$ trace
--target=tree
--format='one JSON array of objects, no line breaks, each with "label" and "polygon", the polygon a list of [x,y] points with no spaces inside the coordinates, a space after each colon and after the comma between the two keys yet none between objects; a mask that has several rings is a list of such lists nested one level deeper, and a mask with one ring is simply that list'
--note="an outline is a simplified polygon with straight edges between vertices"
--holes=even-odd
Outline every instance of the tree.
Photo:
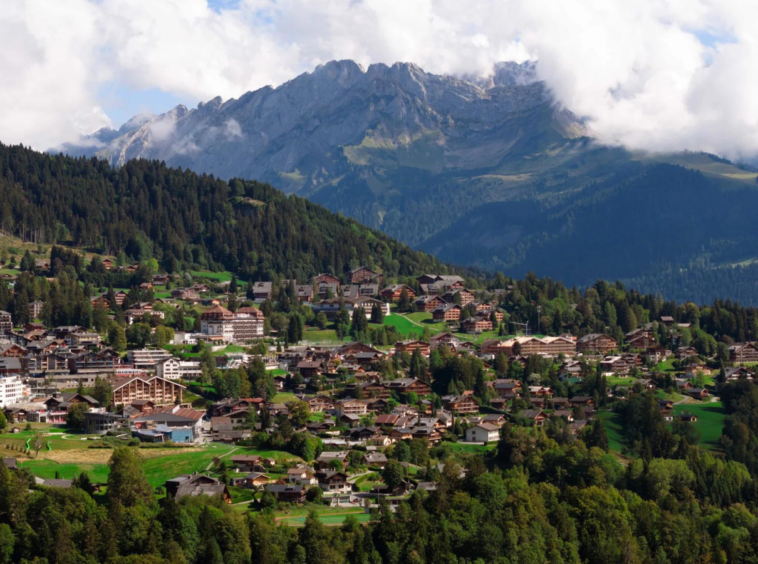
[{"label": "tree", "polygon": [[89,410],[89,405],[83,402],[78,402],[69,407],[66,417],[66,424],[69,429],[78,430],[80,431],[84,429],[85,419],[85,415]]},{"label": "tree", "polygon": [[401,485],[405,477],[405,472],[401,463],[396,460],[388,460],[382,472],[382,479],[388,487],[390,491],[393,491]]},{"label": "tree", "polygon": [[115,325],[110,328],[108,339],[111,347],[114,351],[118,352],[122,352],[126,351],[127,345],[127,341],[126,334],[124,328],[119,325]]},{"label": "tree", "polygon": [[146,478],[142,469],[142,458],[129,447],[118,447],[114,451],[108,464],[110,468],[107,483],[107,495],[111,503],[119,503],[125,507],[131,507],[141,504],[149,504],[153,499],[152,489]]},{"label": "tree", "polygon": [[358,307],[353,310],[351,329],[351,333],[353,337],[359,340],[365,337],[368,326],[365,309],[362,307]]},{"label": "tree", "polygon": [[308,402],[296,400],[286,404],[289,410],[289,418],[294,427],[301,427],[307,424],[310,418],[310,410]]},{"label": "tree", "polygon": [[371,322],[375,324],[383,324],[385,314],[384,309],[384,304],[376,304],[372,307],[371,314]]},{"label": "tree", "polygon": [[6,429],[7,425],[7,420],[3,412],[1,410],[0,412],[0,432],[4,431]]},{"label": "tree", "polygon": [[494,368],[498,378],[505,378],[507,374],[508,368],[508,359],[504,352],[502,351],[496,355],[494,362]]},{"label": "tree", "polygon": [[406,287],[403,287],[401,291],[397,307],[398,311],[405,312],[412,310],[412,303],[408,292]]},{"label": "tree", "polygon": [[324,312],[320,312],[316,315],[315,322],[318,328],[324,330],[325,329],[327,325],[328,321],[326,316]]}]

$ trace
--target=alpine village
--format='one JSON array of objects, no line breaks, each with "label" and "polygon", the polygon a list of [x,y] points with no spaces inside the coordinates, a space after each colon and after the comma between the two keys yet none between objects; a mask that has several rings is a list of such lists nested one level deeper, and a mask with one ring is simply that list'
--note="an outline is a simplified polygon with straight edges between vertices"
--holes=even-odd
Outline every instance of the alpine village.
[{"label": "alpine village", "polygon": [[114,169],[101,160],[44,155],[23,147],[0,146],[0,442],[0,562],[344,563],[755,562],[758,555],[758,390],[753,381],[758,360],[758,311],[725,300],[706,305],[672,302],[603,280],[581,290],[530,274],[523,279],[448,265],[307,201],[256,182],[220,180],[140,159]]}]

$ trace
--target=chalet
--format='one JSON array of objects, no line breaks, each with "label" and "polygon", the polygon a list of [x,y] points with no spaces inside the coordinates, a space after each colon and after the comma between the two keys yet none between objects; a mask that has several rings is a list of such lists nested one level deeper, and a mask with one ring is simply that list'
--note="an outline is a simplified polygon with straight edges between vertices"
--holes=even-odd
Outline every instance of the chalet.
[{"label": "chalet", "polygon": [[536,398],[545,397],[543,398],[548,398],[552,397],[553,393],[552,389],[548,387],[538,386],[529,386],[528,388],[531,397]]},{"label": "chalet", "polygon": [[240,477],[233,477],[231,480],[231,485],[248,489],[252,489],[256,487],[264,486],[270,482],[271,478],[266,474],[258,472],[253,472]]},{"label": "chalet", "polygon": [[480,423],[480,424],[467,428],[465,432],[465,438],[466,442],[488,443],[498,441],[500,436],[500,427],[496,425],[488,423]]},{"label": "chalet", "polygon": [[196,496],[201,495],[213,497],[221,497],[225,503],[231,503],[231,498],[227,486],[222,482],[217,479],[204,475],[195,473],[196,474],[181,475],[165,482],[164,485],[167,495],[173,496],[177,500],[187,496]]},{"label": "chalet", "polygon": [[698,420],[697,416],[690,413],[685,413],[678,414],[678,419],[681,421],[685,422],[694,423],[698,421]]},{"label": "chalet", "polygon": [[493,327],[492,321],[487,318],[473,317],[462,322],[461,325],[462,330],[468,333],[474,333],[476,334],[488,331],[492,331]]},{"label": "chalet", "polygon": [[446,322],[444,323],[458,322],[461,316],[463,309],[460,305],[454,304],[446,304],[441,305],[432,311],[433,321],[438,322]]},{"label": "chalet", "polygon": [[348,453],[347,451],[332,452],[330,451],[323,451],[316,460],[317,468],[322,469],[327,469],[334,460],[338,461],[342,464],[343,468],[347,466],[348,460],[347,461]]},{"label": "chalet", "polygon": [[456,414],[471,413],[477,413],[479,410],[479,406],[475,400],[471,397],[451,396],[442,396],[442,401],[444,409]]},{"label": "chalet", "polygon": [[299,302],[304,303],[309,303],[313,300],[314,296],[314,291],[312,285],[295,285],[295,291]]},{"label": "chalet", "polygon": [[386,456],[382,453],[378,452],[368,452],[363,455],[362,459],[363,463],[370,467],[375,467],[384,468],[388,461]]},{"label": "chalet", "polygon": [[438,348],[443,345],[448,347],[454,349],[461,343],[460,339],[451,333],[446,332],[433,335],[430,339],[430,347],[432,350]]},{"label": "chalet", "polygon": [[633,366],[622,356],[609,356],[602,359],[600,363],[601,371],[604,373],[627,374],[630,372]]},{"label": "chalet", "polygon": [[317,481],[314,474],[313,469],[307,466],[299,465],[295,467],[287,470],[286,480],[288,484],[296,484],[302,486],[316,485]]},{"label": "chalet", "polygon": [[685,392],[690,396],[697,399],[704,399],[709,397],[710,393],[704,388],[693,388]]},{"label": "chalet", "polygon": [[482,422],[498,426],[498,427],[504,425],[506,421],[506,416],[501,414],[487,414],[482,418]]},{"label": "chalet", "polygon": [[421,380],[412,378],[397,378],[399,379],[383,382],[384,386],[388,389],[400,393],[408,393],[412,392],[417,394],[419,396],[427,395],[431,393],[431,388],[427,383]]},{"label": "chalet", "polygon": [[300,485],[273,484],[269,484],[265,486],[266,491],[272,494],[279,502],[283,502],[301,504],[306,500],[306,488]]},{"label": "chalet", "polygon": [[430,348],[429,343],[422,341],[414,341],[411,340],[407,341],[397,342],[395,345],[395,353],[401,353],[406,352],[412,354],[415,350],[419,349],[422,355],[427,356],[430,354]]},{"label": "chalet", "polygon": [[696,349],[690,346],[676,348],[674,354],[675,357],[680,360],[692,357],[697,357],[698,353]]},{"label": "chalet", "polygon": [[758,347],[755,343],[747,342],[745,343],[736,343],[729,348],[730,357],[730,361],[735,362],[758,362]]},{"label": "chalet", "polygon": [[475,302],[475,297],[473,293],[468,290],[464,289],[452,289],[442,295],[442,299],[449,303],[459,303],[464,307],[471,303]]},{"label": "chalet", "polygon": [[314,277],[312,281],[314,285],[329,284],[335,284],[339,286],[340,282],[339,278],[338,278],[333,275],[327,273],[323,273]]},{"label": "chalet", "polygon": [[493,382],[493,387],[499,398],[512,399],[519,396],[521,388],[521,382],[516,380],[498,379]]},{"label": "chalet", "polygon": [[315,360],[304,360],[299,362],[296,366],[296,370],[305,378],[311,378],[321,374],[324,368],[324,361],[320,359]]},{"label": "chalet", "polygon": [[380,282],[382,278],[381,274],[365,266],[360,267],[352,270],[348,273],[348,281],[352,284],[360,284],[367,281],[375,281]]},{"label": "chalet", "polygon": [[518,418],[527,420],[533,422],[535,426],[543,426],[547,418],[545,414],[542,410],[526,409],[517,414]]},{"label": "chalet", "polygon": [[386,426],[390,427],[394,426],[397,422],[399,420],[400,416],[396,414],[382,414],[377,416],[374,420],[374,424],[381,426]]},{"label": "chalet", "polygon": [[113,391],[113,404],[128,404],[135,400],[149,400],[158,405],[181,403],[183,392],[185,387],[175,382],[155,376],[138,375],[134,376],[109,378]]},{"label": "chalet", "polygon": [[579,339],[576,345],[576,350],[580,352],[593,352],[602,354],[606,354],[611,351],[616,349],[618,347],[616,340],[604,334],[595,333],[589,334]]},{"label": "chalet", "polygon": [[674,318],[671,316],[662,316],[661,315],[660,320],[662,324],[668,327],[673,326],[675,322]]},{"label": "chalet", "polygon": [[725,375],[727,381],[736,380],[741,378],[745,378],[751,380],[754,378],[754,372],[747,368],[743,366],[737,367],[730,367],[725,369]]},{"label": "chalet", "polygon": [[347,399],[345,400],[341,400],[334,403],[334,411],[339,416],[346,415],[353,415],[362,416],[366,415],[368,411],[367,406],[367,402],[362,400]]},{"label": "chalet", "polygon": [[273,293],[273,283],[269,281],[261,281],[254,283],[252,290],[253,292],[253,296],[255,301],[264,301],[271,298]]},{"label": "chalet", "polygon": [[180,288],[172,290],[171,297],[176,300],[193,301],[199,299],[199,294],[192,288]]},{"label": "chalet", "polygon": [[385,301],[395,302],[399,301],[404,290],[409,298],[415,298],[416,294],[414,290],[405,284],[393,284],[383,289],[380,294]]},{"label": "chalet", "polygon": [[579,407],[590,406],[588,407],[594,406],[594,400],[592,397],[584,396],[575,396],[569,399],[569,404],[573,407]]},{"label": "chalet", "polygon": [[230,461],[237,471],[248,472],[261,471],[263,468],[262,461],[263,459],[257,455],[235,455],[230,458]]},{"label": "chalet", "polygon": [[563,418],[570,423],[574,421],[574,416],[572,411],[568,410],[561,410],[555,409],[552,414],[552,418]]},{"label": "chalet", "polygon": [[414,301],[414,306],[417,311],[421,311],[429,313],[433,312],[437,308],[447,305],[447,303],[440,297],[435,295],[435,296],[422,295]]},{"label": "chalet", "polygon": [[348,480],[348,475],[343,471],[324,470],[314,473],[319,486],[325,493],[344,492],[350,491],[352,487]]}]

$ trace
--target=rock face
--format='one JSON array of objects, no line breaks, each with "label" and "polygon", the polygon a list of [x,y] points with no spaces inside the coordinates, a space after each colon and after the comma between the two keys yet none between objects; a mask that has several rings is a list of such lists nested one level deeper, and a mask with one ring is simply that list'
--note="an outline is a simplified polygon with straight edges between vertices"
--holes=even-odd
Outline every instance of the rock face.
[{"label": "rock face", "polygon": [[[324,188],[331,188],[355,175],[363,179],[376,176],[378,170],[407,168],[438,173],[459,169],[477,169],[492,166],[527,142],[541,144],[579,137],[586,133],[580,122],[568,112],[557,108],[544,84],[536,80],[533,64],[499,63],[491,79],[467,80],[430,74],[413,64],[371,65],[367,70],[350,60],[329,62],[276,88],[266,87],[223,103],[219,97],[190,110],[181,105],[162,115],[135,118],[116,131],[104,128],[78,144],[67,144],[59,150],[73,154],[98,155],[118,166],[135,157],[165,160],[169,165],[187,167],[224,178],[237,177],[264,179],[285,190],[313,196]],[[392,181],[393,188],[402,191],[404,187]]]}]

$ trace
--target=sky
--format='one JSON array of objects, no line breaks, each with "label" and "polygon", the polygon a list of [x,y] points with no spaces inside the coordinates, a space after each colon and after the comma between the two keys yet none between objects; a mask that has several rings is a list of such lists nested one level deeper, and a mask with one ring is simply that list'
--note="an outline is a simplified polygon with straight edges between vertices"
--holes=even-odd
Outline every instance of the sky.
[{"label": "sky", "polygon": [[364,65],[408,61],[434,73],[487,76],[496,61],[536,60],[539,76],[550,86],[559,102],[586,120],[593,133],[606,142],[649,151],[704,150],[732,158],[754,158],[758,153],[758,0],[740,0],[456,0],[3,0],[0,28],[0,141],[46,149],[106,126],[116,127],[135,115],[146,112],[161,113],[182,102],[190,108],[219,94],[224,100],[267,85],[276,86],[333,59],[352,59]]}]

